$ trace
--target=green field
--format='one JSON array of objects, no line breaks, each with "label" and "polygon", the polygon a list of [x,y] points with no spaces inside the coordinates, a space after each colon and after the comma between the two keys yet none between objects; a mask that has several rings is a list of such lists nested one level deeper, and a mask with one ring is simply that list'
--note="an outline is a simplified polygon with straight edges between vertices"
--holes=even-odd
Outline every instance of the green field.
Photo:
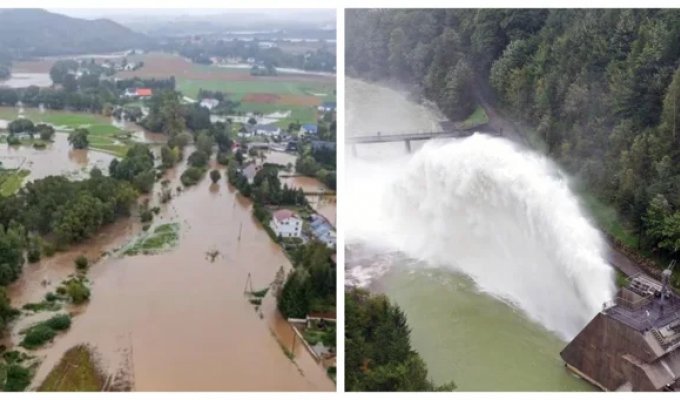
[{"label": "green field", "polygon": [[97,366],[93,355],[90,349],[84,345],[79,345],[68,350],[64,355],[58,365],[55,366],[39,387],[38,391],[51,391],[63,392],[86,391],[103,391],[106,379]]},{"label": "green field", "polygon": [[[324,83],[309,83],[266,81],[236,81],[214,80],[199,80],[180,78],[177,82],[177,89],[190,98],[197,98],[200,89],[227,92],[232,100],[241,101],[246,94],[259,93],[268,93],[282,95],[311,96],[322,93],[326,96],[319,96],[320,102],[329,101],[335,101],[334,89],[332,85]],[[316,123],[316,107],[284,104],[254,103],[249,102],[240,104],[237,111],[246,112],[270,113],[278,111],[292,111],[291,117],[279,122],[279,126],[286,129],[290,122],[311,123]]]},{"label": "green field", "polygon": [[[62,129],[71,130],[82,127],[88,129],[89,133],[90,149],[107,152],[120,157],[124,156],[128,148],[127,139],[124,131],[112,125],[110,118],[100,115],[86,113],[50,110],[42,112],[38,109],[32,108],[25,108],[23,116],[29,119],[35,123],[46,123]],[[0,107],[0,119],[11,121],[18,118],[19,114],[17,108],[7,107]]]},{"label": "green field", "polygon": [[332,86],[324,83],[303,83],[279,81],[272,81],[250,80],[246,81],[202,80],[179,78],[177,81],[177,89],[187,96],[196,98],[200,89],[215,90],[225,92],[230,94],[232,99],[239,100],[245,95],[251,93],[270,93],[284,95],[312,96],[312,93],[324,93],[326,96],[320,98],[322,102],[328,97],[334,97]]}]

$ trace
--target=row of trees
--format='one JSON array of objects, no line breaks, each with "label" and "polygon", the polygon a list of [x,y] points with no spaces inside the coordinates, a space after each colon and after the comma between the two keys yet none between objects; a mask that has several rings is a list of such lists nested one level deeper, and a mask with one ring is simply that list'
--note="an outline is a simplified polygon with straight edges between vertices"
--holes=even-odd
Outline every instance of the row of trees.
[{"label": "row of trees", "polygon": [[348,391],[381,391],[385,392],[402,391],[450,391],[456,388],[452,382],[441,386],[435,386],[428,378],[427,368],[420,355],[411,348],[410,339],[410,329],[403,311],[397,306],[390,303],[385,295],[372,295],[360,289],[352,289],[345,295],[345,341],[346,383]]},{"label": "row of trees", "polygon": [[313,241],[305,245],[298,246],[292,257],[294,268],[292,272],[288,275],[279,295],[277,304],[280,311],[286,318],[304,318],[311,312],[325,312],[334,310],[336,302],[336,264],[331,258],[335,251],[320,242]]},{"label": "row of trees", "polygon": [[41,140],[47,141],[51,141],[55,134],[55,130],[52,126],[45,124],[34,124],[31,120],[24,118],[19,118],[9,123],[7,129],[10,135],[26,134],[33,138],[35,134],[38,134]]},{"label": "row of trees", "polygon": [[188,41],[183,38],[171,40],[164,46],[165,51],[176,52],[199,64],[211,64],[211,57],[235,57],[245,59],[253,59],[266,65],[317,71],[335,72],[336,58],[333,44],[303,53],[295,53],[287,52],[278,47],[268,48],[260,47],[256,41],[244,41],[204,40],[199,43]]},{"label": "row of trees", "polygon": [[301,144],[300,142],[298,149],[299,154],[295,164],[295,171],[300,174],[315,177],[332,190],[336,190],[336,151],[335,144],[314,146],[313,144]]},{"label": "row of trees", "polygon": [[640,238],[640,247],[667,256],[678,256],[680,249],[680,140],[678,133],[678,113],[680,106],[680,11],[676,10],[408,10],[348,11],[347,64],[350,73],[369,78],[387,77],[414,84],[452,119],[460,119],[474,109],[478,97],[492,91],[501,105],[517,120],[526,124],[552,157],[583,182],[587,190],[617,209]]}]

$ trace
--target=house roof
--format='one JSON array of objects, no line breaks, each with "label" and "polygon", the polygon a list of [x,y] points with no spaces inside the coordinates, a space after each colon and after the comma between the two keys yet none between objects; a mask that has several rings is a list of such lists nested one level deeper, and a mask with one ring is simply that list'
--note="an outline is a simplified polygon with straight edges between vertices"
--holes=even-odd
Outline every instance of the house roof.
[{"label": "house roof", "polygon": [[137,88],[136,91],[136,95],[141,96],[151,96],[152,94],[152,89],[148,88]]},{"label": "house roof", "polygon": [[306,131],[311,131],[316,132],[318,128],[316,124],[305,124],[301,126]]},{"label": "house roof", "polygon": [[284,221],[290,218],[295,217],[295,213],[291,210],[285,209],[281,209],[276,211],[273,213],[273,218],[280,222]]}]

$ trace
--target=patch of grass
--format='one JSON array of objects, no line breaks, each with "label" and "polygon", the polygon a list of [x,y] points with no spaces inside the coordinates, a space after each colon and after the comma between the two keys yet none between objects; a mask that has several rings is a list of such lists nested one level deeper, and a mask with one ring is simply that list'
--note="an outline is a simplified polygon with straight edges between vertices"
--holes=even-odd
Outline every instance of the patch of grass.
[{"label": "patch of grass", "polygon": [[185,95],[192,98],[197,98],[200,89],[216,90],[228,93],[231,99],[240,101],[245,94],[252,93],[271,93],[285,95],[295,95],[308,96],[310,92],[317,93],[331,94],[333,91],[333,84],[321,82],[300,82],[280,80],[259,79],[237,80],[204,80],[181,78],[177,78],[177,89]]},{"label": "patch of grass", "polygon": [[151,232],[137,239],[129,248],[124,251],[124,255],[151,254],[155,253],[175,247],[178,243],[180,226],[179,223],[169,223],[167,224],[159,225]]},{"label": "patch of grass", "polygon": [[617,269],[615,269],[615,275],[616,273],[615,279],[615,283],[618,288],[627,286],[628,282],[628,277]]},{"label": "patch of grass", "polygon": [[477,106],[477,108],[463,121],[457,124],[457,128],[466,130],[474,128],[485,124],[489,122],[489,118],[485,111],[481,106]]},{"label": "patch of grass", "polygon": [[105,381],[105,377],[97,366],[91,350],[86,345],[79,345],[68,350],[57,365],[53,368],[45,379],[38,388],[38,391],[59,392],[94,391],[100,391],[104,389]]},{"label": "patch of grass", "polygon": [[23,181],[31,172],[27,170],[0,170],[0,196],[7,197],[17,192],[21,188]]}]

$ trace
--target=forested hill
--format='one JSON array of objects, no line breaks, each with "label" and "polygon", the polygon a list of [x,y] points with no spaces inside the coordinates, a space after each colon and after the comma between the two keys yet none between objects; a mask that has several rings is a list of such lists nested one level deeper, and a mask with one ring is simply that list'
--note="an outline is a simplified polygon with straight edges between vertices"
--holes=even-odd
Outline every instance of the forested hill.
[{"label": "forested hill", "polygon": [[348,75],[369,79],[386,77],[419,85],[427,97],[436,102],[452,120],[463,119],[476,108],[475,85],[490,86],[501,108],[514,119],[530,127],[526,135],[543,140],[549,153],[571,173],[583,179],[589,191],[616,208],[629,224],[630,231],[640,234],[643,249],[674,257],[680,248],[680,128],[680,69],[680,10],[611,10],[353,10],[346,13],[346,59]]},{"label": "forested hill", "polygon": [[151,44],[150,39],[142,34],[136,33],[110,20],[105,19],[89,20],[74,18],[37,9],[5,9],[0,11],[0,47],[3,51],[11,53],[15,59],[32,56],[45,56],[52,55],[98,53],[136,48],[144,48]]}]

